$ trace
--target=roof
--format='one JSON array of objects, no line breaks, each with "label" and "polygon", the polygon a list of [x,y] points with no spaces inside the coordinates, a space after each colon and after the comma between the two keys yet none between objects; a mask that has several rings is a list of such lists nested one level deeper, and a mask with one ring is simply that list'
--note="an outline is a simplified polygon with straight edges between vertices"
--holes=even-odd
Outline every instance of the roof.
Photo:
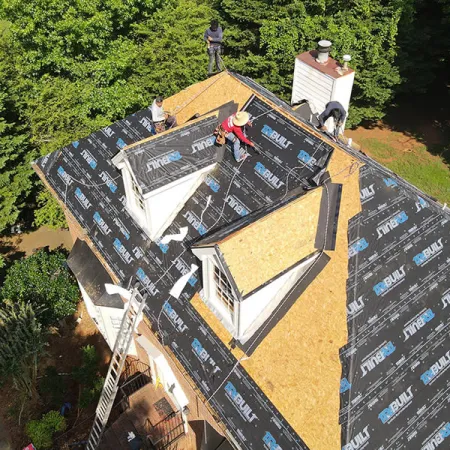
[{"label": "roof", "polygon": [[[239,291],[244,296],[250,293],[262,285],[293,266],[299,261],[316,251],[315,240],[317,232],[322,194],[322,188],[317,188],[283,206],[263,215],[257,221],[238,221],[245,223],[237,230],[232,232],[214,243],[220,250]],[[194,246],[203,246],[202,239]],[[277,228],[279,232],[274,232]]]},{"label": "roof", "polygon": [[170,132],[155,136],[128,147],[119,153],[120,159],[126,162],[135,181],[144,195],[170,183],[216,163],[220,155],[213,136],[213,132],[217,125],[218,119],[218,113],[214,113],[206,117],[190,122]]},{"label": "roof", "polygon": [[[150,241],[125,210],[120,176],[109,160],[117,151],[117,137],[130,144],[150,136],[139,121],[145,110],[39,160],[35,167],[40,176],[86,232],[86,237],[95,247],[105,264],[123,282],[135,273],[152,296],[145,312],[162,342],[184,368],[239,446],[245,449],[260,449],[268,432],[281,448],[325,450],[358,446],[394,448],[419,448],[443,430],[446,414],[446,357],[449,286],[448,214],[423,193],[363,155],[333,144],[311,129],[282,102],[245,77],[223,73],[166,100],[166,107],[174,111],[179,104],[177,118],[181,124],[196,113],[204,114],[233,99],[259,119],[248,133],[262,149],[262,155],[254,155],[239,168],[229,150],[175,218],[166,233],[174,233],[186,225],[189,233],[184,242],[171,242],[167,247]],[[321,251],[330,261],[300,289],[297,300],[290,298],[282,306],[284,317],[265,329],[270,329],[247,360],[240,360],[243,350],[230,347],[230,336],[196,294],[200,289],[199,277],[193,276],[177,301],[168,296],[172,285],[196,259],[188,249],[202,237],[241,220],[243,208],[249,213],[276,205],[286,190],[262,181],[254,169],[259,162],[280,180],[289,180],[288,192],[298,195],[330,179],[343,185],[334,250]],[[192,339],[198,340],[215,364],[206,364],[192,356]],[[409,385],[414,396],[400,415],[389,416],[389,406],[401,396],[410,400]],[[283,138],[294,132],[294,144],[282,149]],[[91,151],[97,165],[86,164],[85,150]],[[174,328],[171,318],[174,312],[185,327]],[[238,397],[249,413],[245,418],[235,401]],[[318,263],[305,276],[310,278]]]},{"label": "roof", "polygon": [[317,50],[311,50],[303,53],[297,56],[297,59],[303,62],[317,70],[323,73],[336,79],[354,73],[354,70],[350,68],[345,72],[341,71],[342,67],[334,58],[329,57],[326,63],[324,64],[317,62],[318,52]]},{"label": "roof", "polygon": [[67,260],[68,265],[79,282],[86,292],[93,303],[97,306],[116,308],[123,309],[124,303],[120,296],[116,294],[111,295],[106,292],[105,283],[112,283],[111,277],[89,247],[87,243],[79,239],[77,239]]}]

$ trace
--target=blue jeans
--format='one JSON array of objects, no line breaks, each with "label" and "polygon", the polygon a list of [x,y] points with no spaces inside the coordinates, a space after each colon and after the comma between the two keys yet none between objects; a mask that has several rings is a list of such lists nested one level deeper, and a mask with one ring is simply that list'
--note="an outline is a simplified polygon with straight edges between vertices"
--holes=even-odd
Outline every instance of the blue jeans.
[{"label": "blue jeans", "polygon": [[240,146],[240,140],[233,134],[235,133],[229,133],[226,138],[228,143],[233,149],[234,157],[236,161],[239,161],[241,158],[245,153],[245,152]]},{"label": "blue jeans", "polygon": [[212,45],[207,49],[208,56],[209,54],[208,74],[212,74],[214,61],[215,61],[216,68],[217,72],[220,72],[220,55],[221,47]]}]

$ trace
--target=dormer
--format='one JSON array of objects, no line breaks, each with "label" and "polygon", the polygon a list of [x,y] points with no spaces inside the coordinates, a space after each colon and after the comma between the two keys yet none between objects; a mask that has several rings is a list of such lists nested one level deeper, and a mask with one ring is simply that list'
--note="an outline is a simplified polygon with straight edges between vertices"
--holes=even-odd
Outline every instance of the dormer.
[{"label": "dormer", "polygon": [[186,125],[139,142],[120,151],[112,160],[116,167],[121,170],[126,194],[126,208],[133,218],[152,240],[157,240],[170,224],[176,215],[202,182],[208,173],[214,169],[219,155],[213,134],[218,122],[217,113],[190,122]]},{"label": "dormer", "polygon": [[[278,205],[253,213],[199,241],[192,247],[192,252],[202,261],[203,283],[203,300],[225,327],[245,350],[246,343],[254,339],[269,318],[285,307],[285,303],[291,301],[290,296],[294,295],[296,301],[300,294],[295,289],[315,264],[315,270],[324,267],[328,259],[316,265],[317,260],[322,256],[321,250],[329,244],[324,245],[323,222],[327,219],[329,210],[324,203],[326,195],[323,188],[318,188],[307,193]],[[330,210],[336,213],[336,201]],[[332,224],[327,232],[332,233]]]}]

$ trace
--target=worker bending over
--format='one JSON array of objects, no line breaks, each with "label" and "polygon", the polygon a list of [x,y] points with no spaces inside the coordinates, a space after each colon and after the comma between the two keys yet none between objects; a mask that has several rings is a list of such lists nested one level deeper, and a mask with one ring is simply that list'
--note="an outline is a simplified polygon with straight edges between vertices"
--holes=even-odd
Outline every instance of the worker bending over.
[{"label": "worker bending over", "polygon": [[156,133],[159,133],[171,128],[176,127],[177,125],[176,117],[171,115],[167,112],[164,111],[163,104],[163,98],[159,95],[154,101],[151,108],[152,118],[155,128]]},{"label": "worker bending over", "polygon": [[343,124],[346,117],[346,112],[342,104],[337,101],[332,101],[326,104],[326,109],[318,116],[319,124],[319,129],[321,129],[325,126],[325,122],[331,117],[333,117],[335,125],[334,132],[335,137],[339,136],[339,131]]},{"label": "worker bending over", "polygon": [[244,111],[242,111],[232,115],[223,121],[216,130],[215,133],[217,137],[216,142],[221,145],[225,144],[225,139],[232,146],[235,160],[238,162],[244,161],[249,155],[245,150],[241,149],[241,141],[253,148],[255,147],[254,143],[247,138],[244,134],[242,128],[247,125],[252,127],[252,123],[249,121],[250,117],[248,113]]},{"label": "worker bending over", "polygon": [[218,24],[218,20],[212,20],[209,28],[205,31],[204,36],[204,40],[207,44],[207,52],[209,56],[208,74],[211,75],[213,67],[214,59],[215,61],[216,69],[219,73],[220,69],[220,59],[221,47],[223,35],[222,28]]}]

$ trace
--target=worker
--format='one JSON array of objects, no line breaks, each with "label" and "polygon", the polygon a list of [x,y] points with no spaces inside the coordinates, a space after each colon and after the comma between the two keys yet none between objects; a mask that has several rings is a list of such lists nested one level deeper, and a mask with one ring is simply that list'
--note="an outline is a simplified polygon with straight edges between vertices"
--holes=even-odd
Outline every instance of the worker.
[{"label": "worker", "polygon": [[154,101],[151,108],[152,119],[156,132],[159,133],[171,128],[176,127],[177,125],[176,117],[171,115],[167,112],[164,111],[163,104],[163,100],[162,96],[158,96]]},{"label": "worker", "polygon": [[217,135],[217,143],[222,144],[225,140],[232,146],[234,157],[237,162],[243,162],[249,155],[245,150],[241,149],[241,141],[253,148],[255,148],[255,144],[244,135],[242,128],[247,125],[252,126],[249,114],[245,110],[232,115],[223,121],[216,130],[215,134]]},{"label": "worker", "polygon": [[331,117],[333,117],[335,125],[334,132],[336,138],[339,134],[339,131],[342,126],[344,121],[346,117],[346,112],[342,104],[337,101],[332,101],[326,104],[326,109],[320,114],[318,118],[319,122],[319,129],[323,129],[327,120]]},{"label": "worker", "polygon": [[205,31],[204,36],[204,40],[207,45],[207,52],[209,56],[208,75],[212,75],[213,71],[213,64],[215,60],[216,70],[220,73],[220,55],[221,53],[223,33],[222,29],[219,25],[217,20],[212,20],[209,28]]}]

